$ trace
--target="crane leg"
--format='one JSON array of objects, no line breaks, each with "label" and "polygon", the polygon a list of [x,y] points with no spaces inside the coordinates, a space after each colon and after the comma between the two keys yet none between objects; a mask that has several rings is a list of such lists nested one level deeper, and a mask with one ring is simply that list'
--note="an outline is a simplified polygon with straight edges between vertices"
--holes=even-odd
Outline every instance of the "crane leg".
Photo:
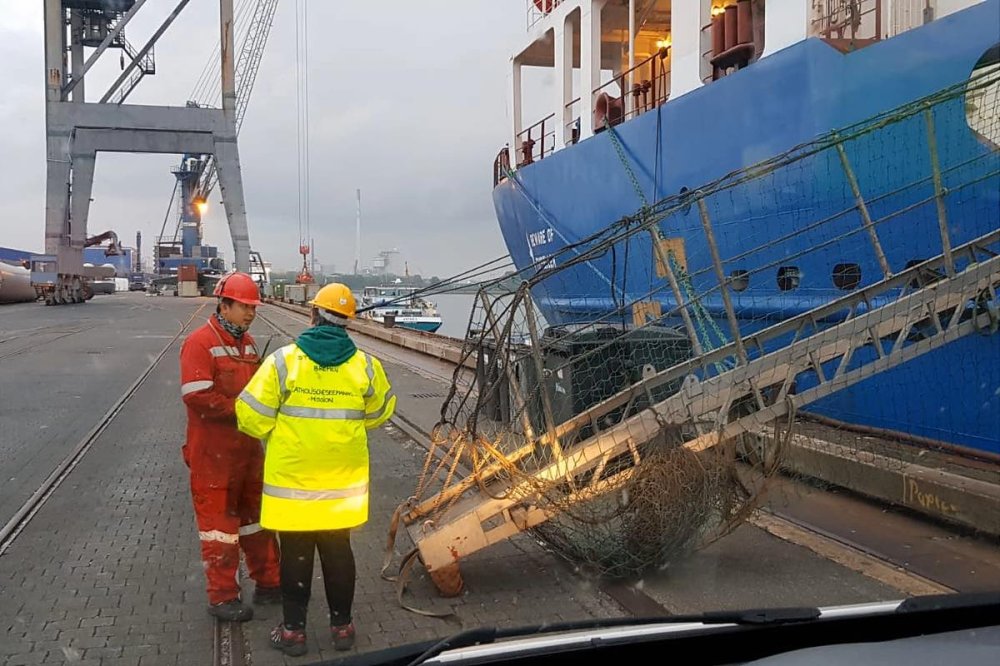
[{"label": "crane leg", "polygon": [[238,147],[235,138],[221,137],[217,135],[215,139],[215,155],[222,198],[225,203],[226,214],[234,249],[234,263],[236,270],[246,273],[250,272],[250,247],[247,218]]}]

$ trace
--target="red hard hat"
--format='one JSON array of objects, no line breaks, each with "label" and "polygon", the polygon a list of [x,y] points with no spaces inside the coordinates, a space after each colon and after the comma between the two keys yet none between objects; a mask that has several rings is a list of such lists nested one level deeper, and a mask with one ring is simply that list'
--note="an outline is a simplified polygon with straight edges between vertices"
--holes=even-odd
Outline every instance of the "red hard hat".
[{"label": "red hard hat", "polygon": [[214,292],[215,297],[228,298],[249,305],[261,305],[259,287],[250,276],[244,273],[234,272],[221,278],[217,283]]}]

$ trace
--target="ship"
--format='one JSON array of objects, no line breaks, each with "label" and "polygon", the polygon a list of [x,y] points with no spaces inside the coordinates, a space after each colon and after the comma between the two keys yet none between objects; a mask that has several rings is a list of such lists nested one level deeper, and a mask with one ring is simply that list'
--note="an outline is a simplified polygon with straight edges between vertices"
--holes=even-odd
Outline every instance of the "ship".
[{"label": "ship", "polygon": [[363,289],[359,310],[365,310],[358,315],[385,325],[391,323],[396,326],[432,333],[436,332],[441,326],[443,321],[434,304],[427,301],[415,293],[418,288],[396,284],[378,286],[368,286]]},{"label": "ship", "polygon": [[[556,262],[574,262],[562,279],[543,281],[531,290],[532,299],[550,327],[599,321],[642,293],[669,293],[657,250],[667,246],[694,279],[696,293],[711,291],[713,250],[732,260],[727,280],[741,333],[753,332],[939,255],[943,239],[956,247],[1000,228],[1000,103],[1000,0],[533,0],[527,3],[527,33],[511,57],[509,139],[493,161],[493,202],[500,229],[513,262],[521,273],[541,272]],[[1000,335],[986,334],[964,339],[810,404],[810,412],[835,424],[995,460],[1000,453]],[[711,211],[718,248],[707,247],[698,205],[683,206],[685,199],[713,183],[771,165],[773,158],[846,135],[853,137],[846,150],[799,161],[769,182],[769,189],[718,190],[731,201]],[[663,200],[673,207],[672,228],[632,239],[627,251],[575,257],[571,248],[634,222]],[[846,209],[878,219],[880,209],[898,211],[878,231],[847,236],[824,252],[826,239],[802,227]],[[702,301],[703,327],[723,345],[728,336],[724,299]],[[652,306],[666,313],[678,304],[666,296]],[[759,250],[762,235],[785,240]],[[542,107],[541,119],[525,118],[526,109]],[[540,72],[555,86],[538,85]],[[677,317],[660,323],[681,326]]]}]

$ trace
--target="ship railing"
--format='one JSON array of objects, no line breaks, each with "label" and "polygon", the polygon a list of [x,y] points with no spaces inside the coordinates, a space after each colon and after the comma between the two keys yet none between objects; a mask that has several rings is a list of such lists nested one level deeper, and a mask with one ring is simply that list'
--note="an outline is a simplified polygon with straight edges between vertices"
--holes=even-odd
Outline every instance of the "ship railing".
[{"label": "ship railing", "polygon": [[518,155],[517,166],[521,167],[542,159],[553,152],[555,145],[555,113],[552,113],[527,128],[517,135],[518,145]]},{"label": "ship railing", "polygon": [[[665,46],[632,67],[622,72],[592,91],[592,96],[595,101],[592,109],[595,131],[601,131],[607,125],[613,126],[661,106],[669,99],[670,79],[669,46]],[[580,115],[583,111],[581,97],[577,97],[564,106],[562,118],[557,119],[557,113],[550,114],[520,132],[516,137],[516,167],[522,167],[543,159],[556,150],[556,123],[565,122],[566,144],[575,144],[580,138]],[[493,180],[495,186],[504,180],[506,171],[510,169],[510,153],[508,148],[503,148],[494,160]],[[567,122],[563,120],[567,115],[572,119]],[[622,91],[631,91],[626,96]]]},{"label": "ship railing", "polygon": [[564,118],[569,116],[570,120],[564,124],[564,134],[567,145],[576,144],[580,136],[580,113],[581,97],[578,97],[567,103],[564,108]]},{"label": "ship railing", "polygon": [[507,178],[507,174],[510,170],[510,152],[508,146],[504,146],[498,153],[494,161],[493,168],[493,186],[495,187]]},{"label": "ship railing", "polygon": [[813,0],[813,18],[811,22],[812,34],[831,41],[851,41],[857,46],[882,39],[883,0]]},{"label": "ship railing", "polygon": [[893,36],[928,23],[934,20],[936,11],[936,0],[888,0],[888,9],[886,15],[888,22],[888,36]]},{"label": "ship railing", "polygon": [[526,7],[527,27],[529,30],[537,23],[547,16],[564,1],[562,0],[525,0]]},{"label": "ship railing", "polygon": [[595,105],[593,110],[595,132],[604,128],[605,124],[613,126],[659,107],[669,99],[670,85],[670,46],[663,46],[656,52],[629,68],[616,75],[612,79],[593,90]]}]

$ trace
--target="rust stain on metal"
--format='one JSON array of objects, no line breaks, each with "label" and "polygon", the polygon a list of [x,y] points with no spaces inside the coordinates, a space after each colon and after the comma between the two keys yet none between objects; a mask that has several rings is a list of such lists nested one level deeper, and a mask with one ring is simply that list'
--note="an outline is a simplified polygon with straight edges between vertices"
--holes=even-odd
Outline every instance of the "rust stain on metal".
[{"label": "rust stain on metal", "polygon": [[461,575],[460,569],[458,563],[454,563],[431,571],[429,571],[430,578],[442,597],[454,597],[460,595],[464,589],[464,581]]},{"label": "rust stain on metal", "polygon": [[231,36],[232,22],[227,20],[223,25],[223,34],[221,42],[221,56],[223,68],[229,59],[229,51],[228,47]]}]

